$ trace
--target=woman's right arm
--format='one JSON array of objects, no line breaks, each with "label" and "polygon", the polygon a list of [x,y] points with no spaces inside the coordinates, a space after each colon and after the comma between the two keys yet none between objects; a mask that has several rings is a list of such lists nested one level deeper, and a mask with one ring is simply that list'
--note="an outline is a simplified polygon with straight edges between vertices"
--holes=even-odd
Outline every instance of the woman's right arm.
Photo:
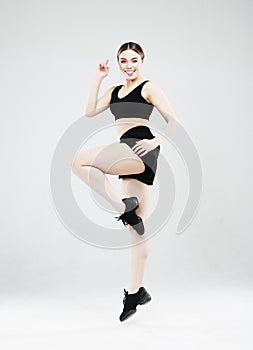
[{"label": "woman's right arm", "polygon": [[116,87],[114,86],[108,89],[104,95],[98,99],[98,94],[101,83],[104,78],[108,75],[109,71],[108,62],[108,58],[104,64],[100,63],[96,71],[94,80],[85,103],[84,113],[86,117],[92,117],[102,112],[108,108],[110,104],[112,90]]},{"label": "woman's right arm", "polygon": [[108,89],[104,95],[98,99],[98,93],[101,82],[97,81],[94,81],[86,101],[85,109],[84,112],[86,117],[92,117],[100,113],[101,113],[109,107],[110,103],[112,90],[116,87],[114,86]]}]

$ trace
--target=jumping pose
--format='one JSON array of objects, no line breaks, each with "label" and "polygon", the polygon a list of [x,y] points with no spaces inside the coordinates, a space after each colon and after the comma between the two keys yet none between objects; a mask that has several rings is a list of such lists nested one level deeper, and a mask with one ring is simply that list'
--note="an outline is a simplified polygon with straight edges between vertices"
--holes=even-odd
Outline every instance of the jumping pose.
[{"label": "jumping pose", "polygon": [[[115,124],[119,137],[120,142],[89,149],[78,153],[73,162],[72,170],[80,179],[106,199],[116,210],[120,215],[116,218],[129,228],[133,244],[131,253],[132,265],[132,273],[129,291],[124,290],[124,308],[119,318],[123,322],[137,311],[135,306],[145,304],[151,300],[151,296],[142,285],[145,267],[149,251],[149,240],[144,240],[148,233],[145,224],[148,207],[149,186],[153,185],[157,166],[157,162],[160,151],[160,144],[169,136],[170,123],[177,118],[162,89],[155,83],[142,77],[140,70],[144,62],[144,53],[139,44],[132,42],[122,44],[117,53],[117,59],[119,68],[125,79],[125,85],[111,86],[102,97],[98,98],[99,89],[102,81],[109,73],[108,59],[97,67],[93,83],[87,98],[84,112],[86,117],[93,117],[109,108],[115,118]],[[159,135],[154,136],[148,126],[150,114],[155,106],[168,124]],[[115,190],[105,174],[118,175],[122,180],[122,198]]]}]

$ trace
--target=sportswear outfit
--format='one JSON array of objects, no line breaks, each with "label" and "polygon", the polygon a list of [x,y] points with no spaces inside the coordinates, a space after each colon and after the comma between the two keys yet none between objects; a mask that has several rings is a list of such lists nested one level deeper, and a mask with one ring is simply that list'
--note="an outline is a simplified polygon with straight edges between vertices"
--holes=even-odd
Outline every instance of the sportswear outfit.
[{"label": "sportswear outfit", "polygon": [[[116,120],[123,118],[142,118],[148,121],[154,106],[145,100],[141,94],[142,87],[149,80],[145,80],[136,87],[125,96],[122,98],[118,98],[118,92],[123,85],[116,86],[111,94],[110,109]],[[134,178],[148,185],[153,185],[154,180],[157,168],[157,162],[160,151],[160,144],[157,147],[143,156],[139,156],[142,160],[145,166],[144,172],[136,174],[120,175],[117,178]],[[137,141],[144,139],[152,139],[155,137],[148,126],[144,125],[140,125],[127,130],[120,138],[120,143],[126,143],[131,148],[133,148]]]}]

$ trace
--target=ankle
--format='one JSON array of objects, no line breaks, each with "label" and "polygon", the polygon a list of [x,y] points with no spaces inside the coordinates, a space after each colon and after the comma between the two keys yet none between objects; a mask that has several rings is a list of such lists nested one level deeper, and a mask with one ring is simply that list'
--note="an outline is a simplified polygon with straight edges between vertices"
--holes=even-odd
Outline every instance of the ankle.
[{"label": "ankle", "polygon": [[134,289],[130,288],[129,290],[129,294],[136,294],[139,290],[139,288],[132,288]]}]

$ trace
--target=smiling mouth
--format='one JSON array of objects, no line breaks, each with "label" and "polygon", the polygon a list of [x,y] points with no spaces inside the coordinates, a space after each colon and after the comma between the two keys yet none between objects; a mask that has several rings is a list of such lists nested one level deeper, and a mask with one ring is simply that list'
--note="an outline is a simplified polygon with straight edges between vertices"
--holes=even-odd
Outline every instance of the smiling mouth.
[{"label": "smiling mouth", "polygon": [[125,72],[128,74],[132,74],[136,71],[134,70],[126,70]]}]

